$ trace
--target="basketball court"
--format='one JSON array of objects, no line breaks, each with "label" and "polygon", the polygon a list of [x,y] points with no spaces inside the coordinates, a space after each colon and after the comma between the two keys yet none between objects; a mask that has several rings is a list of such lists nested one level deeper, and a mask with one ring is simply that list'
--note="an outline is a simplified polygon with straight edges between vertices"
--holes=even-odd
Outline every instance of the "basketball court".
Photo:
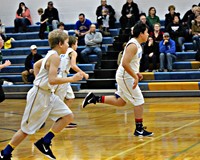
[{"label": "basketball court", "polygon": [[[199,127],[200,123],[200,108],[199,97],[182,98],[173,98],[145,98],[146,103],[144,106],[144,125],[148,127],[148,130],[154,132],[154,136],[150,137],[133,137],[134,127],[135,129],[133,109],[130,103],[123,108],[118,108],[103,104],[89,105],[84,110],[80,106],[83,99],[77,99],[75,100],[71,109],[75,115],[75,120],[73,121],[79,125],[76,129],[65,129],[53,139],[52,145],[52,149],[55,155],[58,160],[200,160],[200,154],[199,150],[200,146],[200,131]],[[0,106],[0,149],[2,150],[9,141],[13,134],[20,128],[20,124],[26,101],[23,99],[6,99]],[[48,159],[41,154],[34,146],[34,142],[41,138],[49,129],[51,127],[52,121],[48,119],[44,128],[38,131],[35,135],[27,137],[13,152],[13,160],[44,160]]]}]

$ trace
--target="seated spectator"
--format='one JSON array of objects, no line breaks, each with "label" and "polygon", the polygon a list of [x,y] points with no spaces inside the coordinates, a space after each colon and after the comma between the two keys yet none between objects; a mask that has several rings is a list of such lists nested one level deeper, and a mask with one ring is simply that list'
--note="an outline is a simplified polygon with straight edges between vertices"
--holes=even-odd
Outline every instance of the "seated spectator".
[{"label": "seated spectator", "polygon": [[57,28],[58,26],[58,29],[62,30],[64,32],[68,35],[68,31],[64,29],[65,26],[63,22],[59,22]]},{"label": "seated spectator", "polygon": [[[148,40],[145,44],[143,50],[143,56],[142,60],[143,58],[142,63],[143,63],[145,72],[151,72],[153,69],[154,73],[157,69],[157,64],[159,55],[159,51],[158,48],[153,39],[150,35],[148,39]],[[150,67],[150,62],[152,62],[153,66],[153,68]]]},{"label": "seated spectator", "polygon": [[[0,35],[0,70],[12,64],[11,63],[9,60],[4,61],[6,62],[2,64],[2,58],[1,49],[4,45],[4,41]],[[2,87],[3,83],[3,80],[0,79],[0,103],[5,100],[5,95]]]},{"label": "seated spectator", "polygon": [[[192,25],[192,22],[194,22],[196,16],[200,15],[200,7],[198,6],[194,6],[192,9],[193,14],[190,14],[190,17],[189,15],[187,24],[189,29],[191,29]],[[191,30],[190,31],[191,33]]]},{"label": "seated spectator", "polygon": [[165,29],[169,23],[173,22],[174,17],[176,14],[179,18],[180,20],[180,13],[176,12],[175,11],[175,6],[174,5],[170,5],[168,8],[169,13],[167,14],[165,14]]},{"label": "seated spectator", "polygon": [[194,51],[197,51],[197,49],[200,45],[200,15],[199,15],[197,16],[196,16],[195,20],[192,24],[192,32],[193,38],[192,36],[193,43]]},{"label": "seated spectator", "polygon": [[153,39],[155,43],[159,46],[160,41],[163,40],[163,36],[164,32],[160,30],[160,23],[155,23],[154,26],[154,28],[152,32],[151,31],[149,35],[153,38]]},{"label": "seated spectator", "polygon": [[192,21],[194,20],[196,9],[194,9],[198,6],[194,4],[193,6],[192,4],[192,8],[185,13],[182,19],[182,24],[184,28],[185,32],[185,36],[184,36],[186,41],[192,41],[191,26],[192,25],[191,22]]},{"label": "seated spectator", "polygon": [[75,33],[77,38],[78,36],[78,43],[79,47],[81,45],[85,45],[84,38],[86,34],[90,32],[89,30],[91,25],[92,24],[90,20],[85,18],[85,15],[82,13],[80,13],[79,16],[79,20],[76,22],[75,27]]},{"label": "seated spectator", "polygon": [[175,61],[176,57],[176,48],[175,41],[171,39],[170,40],[170,36],[169,33],[165,32],[163,35],[163,39],[159,44],[160,60],[160,67],[159,72],[163,72],[165,68],[166,65],[166,67],[169,72],[173,71],[173,61]]},{"label": "seated spectator", "polygon": [[148,16],[145,18],[147,18],[147,22],[148,22],[150,28],[154,28],[153,27],[155,23],[160,23],[160,19],[159,18],[156,14],[156,10],[155,7],[150,7],[148,12]]},{"label": "seated spectator", "polygon": [[31,82],[33,82],[34,78],[33,79],[34,75],[34,71],[33,73],[34,70],[33,69],[34,63],[43,58],[40,54],[37,53],[37,46],[35,45],[31,45],[30,49],[31,51],[31,53],[26,57],[25,64],[25,71],[24,71],[20,74],[22,74],[22,79],[25,84],[29,83],[28,77],[31,76]]},{"label": "seated spectator", "polygon": [[196,4],[193,4],[191,9],[188,10],[184,15],[182,19],[182,23],[183,25],[187,25],[189,17],[194,14],[193,9],[193,8],[197,6]]},{"label": "seated spectator", "polygon": [[153,29],[149,23],[146,18],[146,14],[145,13],[141,13],[139,16],[139,19],[140,21],[148,26],[148,32],[149,34],[152,30],[153,32]]},{"label": "seated spectator", "polygon": [[57,27],[57,26],[59,22],[59,14],[57,9],[53,6],[53,2],[51,1],[49,1],[48,4],[47,8],[45,9],[44,14],[45,19],[48,18],[47,25],[50,25],[48,24],[52,25],[53,30],[58,28]]},{"label": "seated spectator", "polygon": [[0,35],[4,41],[6,40],[5,27],[5,26],[2,22],[0,18]]},{"label": "seated spectator", "polygon": [[41,17],[40,18],[40,25],[39,38],[41,39],[45,39],[45,34],[44,34],[47,29],[47,24],[46,24],[48,20],[49,19],[45,17],[44,12],[42,8],[40,8],[38,9],[38,13]]},{"label": "seated spectator", "polygon": [[22,31],[25,32],[27,31],[27,26],[32,24],[32,20],[29,8],[27,7],[26,6],[24,2],[20,2],[22,3],[19,3],[19,7],[16,13],[16,17],[14,21],[15,32],[18,33],[19,31],[19,27],[22,27]]},{"label": "seated spectator", "polygon": [[88,32],[85,36],[85,41],[86,47],[85,49],[81,51],[81,58],[83,59],[84,63],[89,63],[88,55],[91,54],[97,54],[98,60],[96,66],[97,69],[101,69],[102,50],[101,50],[100,46],[101,48],[102,38],[103,40],[102,35],[100,32],[96,32],[96,28],[95,24],[92,24],[90,27],[89,34]]},{"label": "seated spectator", "polygon": [[186,32],[185,29],[182,24],[183,23],[180,23],[179,17],[176,15],[175,14],[173,22],[169,23],[167,27],[166,28],[166,32],[168,32],[169,33],[171,38],[175,41],[176,45],[176,51],[181,52],[182,52],[183,49],[184,51],[184,46],[183,44],[185,40],[184,34],[185,36]]},{"label": "seated spectator", "polygon": [[105,31],[109,31],[109,28],[114,28],[115,26],[115,22],[116,20],[115,15],[115,11],[112,7],[111,5],[107,5],[107,4],[106,0],[101,0],[101,5],[97,7],[96,13],[97,19],[97,23],[100,30]]},{"label": "seated spectator", "polygon": [[124,30],[127,28],[130,29],[133,25],[134,27],[135,23],[139,20],[139,11],[138,6],[137,4],[132,1],[134,0],[127,0],[127,2],[123,5],[121,13],[123,15],[120,18],[121,29]]}]

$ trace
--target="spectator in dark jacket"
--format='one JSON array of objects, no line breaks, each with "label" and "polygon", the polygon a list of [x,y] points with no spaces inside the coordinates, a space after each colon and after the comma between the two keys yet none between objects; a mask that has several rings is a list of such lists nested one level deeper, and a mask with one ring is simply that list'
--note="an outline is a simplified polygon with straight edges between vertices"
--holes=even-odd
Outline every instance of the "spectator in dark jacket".
[{"label": "spectator in dark jacket", "polygon": [[[148,41],[145,43],[143,51],[143,63],[145,72],[148,72],[154,70],[152,71],[156,71],[157,69],[157,61],[158,63],[157,59],[158,61],[159,52],[158,48],[156,44],[151,36],[149,36]],[[150,67],[150,62],[152,62],[153,66],[152,70]]]},{"label": "spectator in dark jacket", "polygon": [[[163,34],[163,39],[159,44],[160,60],[160,67],[159,71],[162,72],[164,71],[165,67],[166,65],[169,72],[173,71],[172,64],[173,66],[173,62],[176,58],[176,48],[175,41],[171,39],[170,38],[169,32],[168,34],[167,32]],[[167,64],[164,63],[167,62]]]},{"label": "spectator in dark jacket", "polygon": [[138,6],[137,4],[132,1],[134,0],[127,0],[127,2],[123,5],[121,13],[122,15],[120,19],[120,22],[122,30],[125,30],[125,28],[129,28],[129,29],[134,26],[134,25],[139,19],[139,11]]},{"label": "spectator in dark jacket", "polygon": [[[115,22],[116,20],[115,15],[115,11],[111,5],[107,5],[106,0],[101,0],[101,5],[97,7],[96,13],[97,19],[97,23],[99,28],[105,27],[110,28],[114,28],[115,26]],[[104,19],[105,21],[108,17],[108,23],[107,25],[103,25]]]},{"label": "spectator in dark jacket", "polygon": [[176,12],[175,11],[175,6],[174,5],[170,5],[168,8],[169,13],[167,14],[165,14],[165,29],[169,23],[173,22],[174,17],[176,14],[179,18],[180,20],[180,13]]},{"label": "spectator in dark jacket", "polygon": [[47,19],[48,17],[48,24],[52,24],[52,26],[53,30],[58,28],[57,27],[57,26],[59,22],[59,14],[57,9],[53,6],[53,2],[51,0],[50,2],[49,0],[48,5],[44,12],[44,15]]},{"label": "spectator in dark jacket", "polygon": [[183,46],[184,48],[183,44],[185,40],[185,36],[184,36],[186,33],[186,31],[182,24],[183,23],[180,23],[179,17],[176,15],[175,14],[173,22],[169,23],[167,27],[166,28],[166,32],[168,32],[169,33],[171,38],[176,42],[176,49],[178,50],[175,50],[180,52],[184,49]]},{"label": "spectator in dark jacket", "polygon": [[[29,83],[28,78],[28,76],[30,76],[34,77],[33,69],[34,63],[43,58],[40,54],[37,54],[37,46],[35,45],[31,45],[30,50],[31,48],[31,52],[27,57],[25,61],[25,71],[24,71],[20,74],[22,74],[22,79],[24,83]],[[31,81],[35,79],[33,77]]]},{"label": "spectator in dark jacket", "polygon": [[197,6],[196,4],[193,4],[191,9],[188,10],[184,15],[182,19],[183,26],[184,25],[188,23],[188,21],[189,17],[194,14],[193,12],[193,8]]},{"label": "spectator in dark jacket", "polygon": [[41,39],[45,39],[45,34],[44,34],[46,30],[47,26],[46,22],[48,21],[48,18],[45,17],[44,13],[42,8],[40,8],[38,9],[38,13],[41,17],[40,18],[40,25],[39,38]]}]

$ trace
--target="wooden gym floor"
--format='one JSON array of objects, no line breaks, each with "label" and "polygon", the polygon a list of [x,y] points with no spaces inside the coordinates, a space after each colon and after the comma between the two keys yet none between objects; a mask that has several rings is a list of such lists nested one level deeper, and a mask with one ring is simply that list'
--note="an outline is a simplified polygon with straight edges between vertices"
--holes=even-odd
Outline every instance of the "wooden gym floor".
[{"label": "wooden gym floor", "polygon": [[[134,126],[133,107],[129,104],[123,108],[113,107],[105,104],[91,105],[84,109],[80,108],[83,99],[76,99],[71,108],[75,115],[75,119],[74,122],[78,124],[77,129],[65,129],[54,138],[52,149],[58,160],[200,160],[200,97],[191,97],[189,98],[149,98],[145,99],[146,103],[144,113],[144,125],[148,127],[148,130],[154,132],[154,137],[149,137],[141,138],[133,136],[135,125]],[[19,129],[22,115],[24,110],[25,100],[19,99],[14,100],[7,100],[0,104],[0,149],[2,150],[9,141],[15,131]],[[52,124],[52,120],[47,120],[46,126],[34,135],[30,136],[24,141],[13,151],[13,160],[48,160],[33,146],[34,142],[42,137],[49,129]]]}]

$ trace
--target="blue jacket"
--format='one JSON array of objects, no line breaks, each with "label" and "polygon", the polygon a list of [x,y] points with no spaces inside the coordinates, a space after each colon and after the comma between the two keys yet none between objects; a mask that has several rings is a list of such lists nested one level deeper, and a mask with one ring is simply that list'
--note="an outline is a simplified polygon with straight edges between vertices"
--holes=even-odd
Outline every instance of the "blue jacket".
[{"label": "blue jacket", "polygon": [[170,53],[175,55],[176,57],[176,45],[174,40],[170,39],[169,38],[169,42],[166,44],[165,45],[163,44],[164,40],[160,41],[159,45],[159,49],[160,53]]}]

